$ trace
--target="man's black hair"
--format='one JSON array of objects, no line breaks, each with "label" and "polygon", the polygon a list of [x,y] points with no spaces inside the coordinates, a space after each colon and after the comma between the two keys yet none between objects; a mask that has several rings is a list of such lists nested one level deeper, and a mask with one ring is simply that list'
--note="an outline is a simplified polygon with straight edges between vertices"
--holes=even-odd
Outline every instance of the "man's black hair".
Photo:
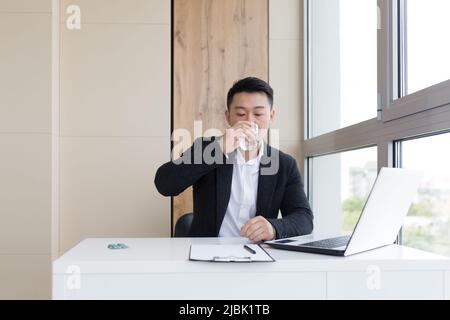
[{"label": "man's black hair", "polygon": [[273,90],[271,86],[266,82],[258,78],[253,77],[249,77],[244,79],[237,81],[229,91],[227,97],[227,107],[229,111],[233,100],[234,95],[242,92],[251,93],[257,93],[255,92],[265,93],[269,101],[271,109],[273,105]]}]

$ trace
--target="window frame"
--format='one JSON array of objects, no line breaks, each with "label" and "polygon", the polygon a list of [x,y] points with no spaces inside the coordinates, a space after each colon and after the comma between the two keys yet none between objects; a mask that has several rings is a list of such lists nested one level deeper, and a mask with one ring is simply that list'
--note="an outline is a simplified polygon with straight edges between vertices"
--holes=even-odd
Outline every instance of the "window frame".
[{"label": "window frame", "polygon": [[[448,129],[443,131],[439,131],[434,133],[429,133],[421,135],[417,135],[413,137],[403,139],[395,141],[393,145],[395,149],[394,154],[394,167],[399,168],[403,168],[403,152],[402,154],[403,143],[406,142],[428,138],[441,135],[450,134],[450,128]],[[402,243],[403,245],[403,231],[404,233],[403,226],[402,226],[397,237],[396,243],[401,245]]]},{"label": "window frame", "polygon": [[407,0],[378,0],[379,21],[378,32],[378,79],[379,113],[381,110],[381,119],[386,122],[428,110],[450,105],[450,79],[421,90],[410,94],[406,94],[407,82],[407,62],[406,41],[407,35],[406,18],[406,6]]},{"label": "window frame", "polygon": [[[404,49],[404,41],[400,41],[394,51],[392,31],[401,27],[393,17],[401,14],[395,10],[403,0],[377,0],[379,19],[377,40],[378,44],[378,117],[318,136],[312,137],[310,127],[311,120],[310,103],[310,62],[311,49],[309,45],[310,39],[310,31],[309,1],[315,0],[303,0],[303,20],[302,29],[304,50],[303,65],[303,89],[304,95],[301,110],[303,115],[304,129],[300,152],[303,160],[303,173],[305,184],[305,189],[309,198],[313,198],[311,183],[312,167],[312,158],[320,156],[348,151],[373,146],[377,146],[378,153],[377,157],[378,171],[385,167],[400,167],[401,151],[399,141],[409,140],[429,135],[444,133],[450,131],[450,80],[401,98],[394,101],[393,97],[405,92],[406,71],[404,65],[399,64],[402,60],[398,58]],[[398,239],[401,244],[401,232]]]}]

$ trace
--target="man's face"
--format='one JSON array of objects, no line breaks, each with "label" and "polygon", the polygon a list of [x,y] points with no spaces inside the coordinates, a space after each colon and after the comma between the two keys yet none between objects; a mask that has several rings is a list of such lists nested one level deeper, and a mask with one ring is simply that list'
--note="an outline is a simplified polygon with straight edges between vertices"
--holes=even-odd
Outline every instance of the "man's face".
[{"label": "man's face", "polygon": [[242,92],[234,95],[232,103],[229,111],[226,111],[226,117],[229,125],[233,127],[237,122],[244,121],[254,122],[258,124],[259,129],[262,129],[264,133],[269,129],[274,119],[275,113],[274,109],[271,110],[271,108],[269,100],[265,93],[260,92],[252,93]]}]

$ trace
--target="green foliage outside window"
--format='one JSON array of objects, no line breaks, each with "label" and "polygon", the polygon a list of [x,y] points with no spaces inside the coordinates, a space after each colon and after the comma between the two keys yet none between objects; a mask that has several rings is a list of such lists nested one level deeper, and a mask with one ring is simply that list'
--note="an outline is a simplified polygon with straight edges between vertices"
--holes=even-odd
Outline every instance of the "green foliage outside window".
[{"label": "green foliage outside window", "polygon": [[[438,254],[450,256],[450,220],[442,221],[438,221],[436,216],[433,212],[432,202],[429,197],[425,197],[417,203],[414,203],[411,207],[408,216],[423,219],[430,222],[419,225],[411,225],[403,229],[403,245],[427,251],[433,252]],[[358,220],[363,208],[366,198],[353,196],[345,200],[342,205],[343,217],[342,228],[345,233],[352,232]]]}]

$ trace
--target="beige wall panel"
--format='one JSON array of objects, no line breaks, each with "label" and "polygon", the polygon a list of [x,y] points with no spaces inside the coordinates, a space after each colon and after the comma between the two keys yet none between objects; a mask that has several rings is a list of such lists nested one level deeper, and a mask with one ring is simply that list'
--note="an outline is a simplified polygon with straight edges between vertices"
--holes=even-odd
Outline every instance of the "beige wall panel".
[{"label": "beige wall panel", "polygon": [[303,136],[304,125],[303,110],[303,58],[303,0],[269,0],[270,38],[269,62],[270,68],[270,83],[274,89],[275,93],[275,107],[277,111],[276,120],[272,128],[280,130],[276,135],[272,133],[271,138],[277,138],[279,142],[273,141],[276,139],[271,139],[272,144],[279,143],[280,149],[296,158],[299,168],[303,173],[303,162],[301,148],[301,143]]},{"label": "beige wall panel", "polygon": [[166,138],[62,138],[61,153],[61,211],[60,215],[61,231],[61,251],[67,250],[85,238],[92,237],[170,237],[170,200],[159,195],[154,185],[154,177],[157,167],[169,159],[169,151]]},{"label": "beige wall panel", "polygon": [[62,27],[61,84],[61,135],[66,136],[170,136],[170,27],[163,25],[109,24],[98,24],[94,25],[86,25],[80,30],[71,31]]},{"label": "beige wall panel", "polygon": [[51,277],[50,259],[51,247],[51,169],[52,94],[51,17],[51,0],[0,0],[0,162],[0,299],[50,299]]},{"label": "beige wall panel", "polygon": [[21,300],[26,299],[51,299],[51,260],[49,255],[0,255],[0,300],[7,299]]},{"label": "beige wall panel", "polygon": [[66,13],[68,6],[73,5],[79,5],[81,12],[81,17],[82,23],[142,23],[165,24],[170,25],[170,14],[171,0],[61,0],[61,22],[65,23],[66,19],[71,15]]},{"label": "beige wall panel", "polygon": [[15,12],[40,13],[44,12],[47,13],[51,13],[52,9],[52,0],[0,0],[0,12]]},{"label": "beige wall panel", "polygon": [[299,39],[302,37],[301,32],[301,27],[302,19],[300,19],[303,4],[303,0],[269,0],[269,25],[270,29],[269,34],[270,39]]},{"label": "beige wall panel", "polygon": [[280,140],[301,140],[301,124],[302,120],[301,109],[302,100],[301,91],[301,60],[300,42],[297,40],[270,40],[270,83],[274,90],[274,106],[276,110],[276,118],[273,125],[274,130],[279,128]]},{"label": "beige wall panel", "polygon": [[280,143],[280,150],[288,154],[296,159],[298,167],[302,167],[301,152],[301,141],[300,141],[281,140]]},{"label": "beige wall panel", "polygon": [[1,42],[0,57],[0,132],[51,133],[51,18],[50,14],[10,14],[0,13],[0,36]]},{"label": "beige wall panel", "polygon": [[51,224],[51,135],[43,134],[0,134],[0,220],[0,254],[50,254]]}]

